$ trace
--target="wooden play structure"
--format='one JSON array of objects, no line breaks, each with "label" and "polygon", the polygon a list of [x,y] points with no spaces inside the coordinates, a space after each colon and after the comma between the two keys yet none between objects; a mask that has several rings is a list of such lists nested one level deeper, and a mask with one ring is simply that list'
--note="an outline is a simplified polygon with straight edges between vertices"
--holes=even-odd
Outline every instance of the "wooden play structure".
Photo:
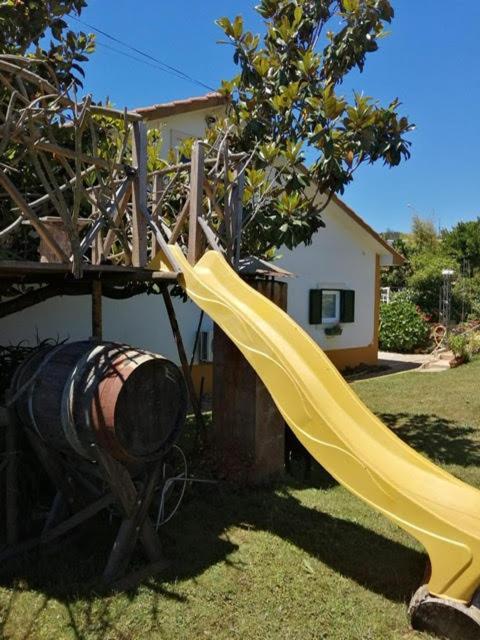
[{"label": "wooden play structure", "polygon": [[[33,227],[39,243],[34,256],[0,260],[0,285],[9,295],[0,305],[0,318],[57,295],[90,294],[92,311],[91,340],[46,347],[35,352],[16,372],[9,391],[5,451],[7,459],[5,505],[7,547],[0,556],[3,560],[55,540],[105,509],[115,508],[121,523],[102,577],[109,583],[123,578],[138,538],[149,561],[146,571],[156,571],[164,564],[159,540],[148,514],[154,494],[161,492],[163,459],[176,439],[184,421],[188,399],[200,431],[204,425],[170,291],[176,284],[181,270],[170,248],[182,242],[193,265],[208,247],[219,250],[219,241],[212,229],[221,222],[230,261],[238,264],[243,176],[246,154],[230,154],[225,139],[210,147],[196,142],[190,160],[148,171],[147,127],[137,113],[93,105],[89,96],[81,102],[58,89],[53,73],[50,81],[31,71],[29,60],[2,55],[0,59],[0,83],[11,92],[9,107],[0,126],[2,151],[11,143],[23,149],[35,171],[32,181],[44,191],[40,195],[19,191],[15,178],[21,164],[0,165],[0,190],[9,199],[15,219],[0,231],[2,241]],[[179,374],[177,367],[159,356],[103,341],[102,297],[126,298],[153,287],[162,295],[184,375]],[[19,540],[19,521],[22,517],[15,452],[18,448],[20,427],[57,492],[42,531],[32,538]],[[176,188],[176,210],[165,211],[165,202]],[[105,140],[115,141],[115,154]],[[205,196],[210,204],[208,213],[203,204]]]},{"label": "wooden play structure", "polygon": [[[201,417],[168,287],[176,284],[216,323],[215,352],[218,380],[229,385],[230,400],[214,400],[227,425],[214,427],[221,442],[233,445],[227,455],[250,460],[251,479],[257,480],[261,467],[273,472],[283,464],[280,430],[284,420],[307,450],[345,487],[421,542],[430,557],[425,584],[412,599],[410,613],[414,626],[457,640],[480,638],[480,519],[480,492],[447,473],[403,443],[359,399],[315,342],[284,312],[285,292],[282,287],[252,286],[238,273],[243,225],[242,196],[245,172],[254,153],[229,153],[227,129],[211,143],[195,141],[189,159],[148,171],[147,131],[138,114],[93,105],[88,97],[81,102],[30,70],[28,60],[0,56],[0,83],[11,92],[8,111],[2,116],[0,151],[13,141],[18,151],[13,164],[0,166],[0,185],[17,217],[1,233],[4,238],[25,223],[33,227],[40,241],[40,259],[0,260],[0,284],[18,295],[0,306],[0,313],[11,312],[53,295],[90,291],[92,299],[92,342],[57,346],[36,354],[19,369],[11,384],[6,435],[7,473],[6,515],[9,546],[2,558],[49,541],[75,527],[108,505],[113,505],[121,521],[104,573],[104,580],[119,584],[139,539],[152,566],[161,567],[161,549],[148,511],[162,481],[162,460],[183,422],[186,393],[176,367],[159,356],[102,341],[101,295],[127,296],[154,284],[162,294],[175,338],[190,403],[200,425]],[[40,536],[19,542],[17,532],[19,504],[16,498],[15,451],[20,422],[57,492]],[[28,180],[20,191],[22,156],[28,154],[41,193],[29,193]],[[125,418],[131,408],[143,421]],[[144,400],[138,385],[150,390]],[[138,412],[139,398],[145,414]]]}]

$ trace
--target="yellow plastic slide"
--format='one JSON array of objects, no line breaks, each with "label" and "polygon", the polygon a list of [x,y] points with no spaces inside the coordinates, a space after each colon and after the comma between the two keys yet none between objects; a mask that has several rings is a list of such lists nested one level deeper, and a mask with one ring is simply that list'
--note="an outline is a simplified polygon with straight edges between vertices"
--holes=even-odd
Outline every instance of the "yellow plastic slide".
[{"label": "yellow plastic slide", "polygon": [[266,298],[251,288],[232,269],[220,254],[209,250],[194,267],[188,263],[179,247],[174,247],[175,256],[183,271],[183,285],[189,297],[217,323],[238,347],[263,381],[288,425],[314,458],[350,491],[395,522],[423,544],[430,558],[432,570],[428,586],[431,594],[469,603],[480,583],[480,492],[445,472],[402,442],[362,403],[316,343],[284,312]]}]

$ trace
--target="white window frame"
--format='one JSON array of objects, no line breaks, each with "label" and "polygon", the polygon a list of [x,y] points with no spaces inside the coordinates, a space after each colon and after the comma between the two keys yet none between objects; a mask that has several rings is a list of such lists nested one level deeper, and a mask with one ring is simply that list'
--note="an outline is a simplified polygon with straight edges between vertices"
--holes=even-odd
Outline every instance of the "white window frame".
[{"label": "white window frame", "polygon": [[323,314],[323,299],[322,302],[322,324],[330,325],[339,323],[340,319],[340,304],[341,294],[339,290],[331,289],[323,289],[322,298],[326,294],[330,295],[331,294],[335,295],[335,317],[325,317]]}]

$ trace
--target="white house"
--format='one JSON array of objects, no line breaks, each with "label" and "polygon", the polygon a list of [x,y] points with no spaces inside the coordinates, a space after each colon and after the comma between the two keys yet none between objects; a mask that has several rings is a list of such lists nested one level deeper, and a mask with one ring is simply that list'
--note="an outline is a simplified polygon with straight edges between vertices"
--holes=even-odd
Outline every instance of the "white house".
[{"label": "white house", "polygon": [[[403,258],[345,203],[334,196],[322,214],[326,227],[315,234],[312,245],[300,246],[291,251],[285,248],[280,250],[281,258],[276,264],[297,276],[288,282],[288,312],[327,351],[330,358],[339,368],[377,362],[380,289],[380,268],[403,263]],[[226,99],[216,92],[201,96],[137,109],[152,127],[162,130],[162,155],[166,155],[169,149],[178,145],[181,140],[192,136],[201,137],[209,123],[224,112]],[[340,325],[341,335],[329,336],[324,332],[333,326]]]},{"label": "white house", "polygon": [[[375,363],[377,359],[381,267],[401,263],[402,259],[383,239],[340,199],[334,197],[323,213],[326,227],[316,234],[310,247],[300,246],[293,251],[283,250],[279,265],[296,275],[288,280],[288,312],[327,352],[339,369],[361,363]],[[26,339],[32,344],[45,338],[82,339],[91,335],[90,296],[75,296],[52,299],[0,320],[0,344],[17,343]],[[161,296],[141,295],[122,301],[106,299],[103,306],[104,337],[160,353],[174,360],[179,360]],[[225,100],[217,93],[138,109],[152,128],[162,128],[163,156],[184,137],[202,137],[207,124],[225,108]],[[192,353],[200,315],[199,309],[191,302],[174,301],[189,359]],[[197,357],[193,375],[198,385],[203,376],[205,391],[211,387],[211,370],[208,340],[213,326],[209,318],[203,318],[204,343],[202,351],[203,363]],[[337,325],[341,328],[341,335],[327,336],[324,330]]]}]

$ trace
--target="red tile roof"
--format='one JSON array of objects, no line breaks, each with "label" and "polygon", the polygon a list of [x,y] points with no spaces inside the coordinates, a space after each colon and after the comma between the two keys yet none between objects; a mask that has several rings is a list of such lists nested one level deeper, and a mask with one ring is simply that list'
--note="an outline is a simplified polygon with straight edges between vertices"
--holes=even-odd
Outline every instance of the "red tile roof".
[{"label": "red tile roof", "polygon": [[150,106],[138,108],[133,111],[143,116],[145,120],[149,121],[184,113],[220,106],[228,103],[228,98],[218,92],[212,92],[201,96],[190,97],[190,98],[163,103],[155,104]]}]

